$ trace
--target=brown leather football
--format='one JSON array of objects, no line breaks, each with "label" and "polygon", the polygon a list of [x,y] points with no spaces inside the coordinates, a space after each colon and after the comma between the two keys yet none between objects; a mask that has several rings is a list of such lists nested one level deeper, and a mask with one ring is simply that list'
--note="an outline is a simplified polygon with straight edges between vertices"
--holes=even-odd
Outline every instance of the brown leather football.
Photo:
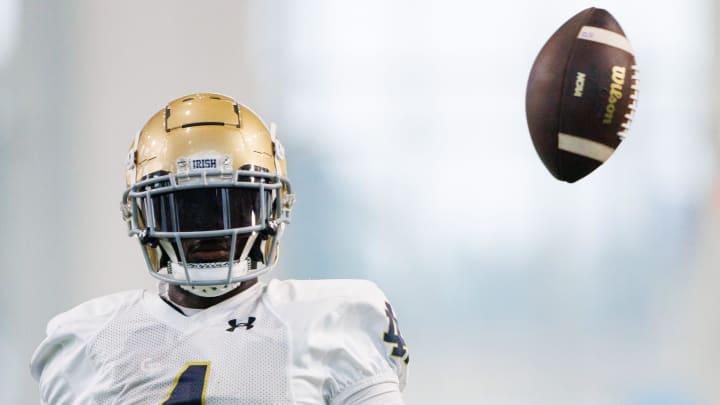
[{"label": "brown leather football", "polygon": [[634,55],[629,42],[619,24],[605,9],[589,8],[577,14],[560,27],[543,46],[534,63],[528,81],[526,96],[526,116],[531,137],[536,150],[547,169],[558,179],[572,183],[586,176],[607,160],[626,136],[636,107],[638,92],[637,70]]}]

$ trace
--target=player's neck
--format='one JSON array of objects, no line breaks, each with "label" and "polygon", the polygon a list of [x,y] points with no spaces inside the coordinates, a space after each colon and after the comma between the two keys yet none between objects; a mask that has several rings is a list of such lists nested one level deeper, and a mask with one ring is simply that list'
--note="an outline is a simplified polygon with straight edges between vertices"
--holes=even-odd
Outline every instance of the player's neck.
[{"label": "player's neck", "polygon": [[240,286],[225,294],[217,297],[201,297],[193,294],[183,289],[177,285],[169,285],[168,290],[168,298],[174,303],[183,307],[201,309],[205,309],[224,301],[241,293],[254,285],[258,282],[257,278],[241,282]]}]

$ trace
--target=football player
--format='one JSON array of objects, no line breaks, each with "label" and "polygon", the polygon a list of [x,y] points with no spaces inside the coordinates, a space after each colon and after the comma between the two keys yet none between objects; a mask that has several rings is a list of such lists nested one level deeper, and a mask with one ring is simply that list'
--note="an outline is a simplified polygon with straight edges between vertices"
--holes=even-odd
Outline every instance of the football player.
[{"label": "football player", "polygon": [[229,97],[215,94],[194,94],[174,100],[150,119],[133,140],[127,160],[127,188],[122,197],[122,211],[131,236],[137,236],[150,274],[159,280],[159,293],[136,289],[91,300],[53,318],[47,326],[47,336],[32,356],[31,373],[39,383],[42,404],[401,404],[409,355],[392,308],[381,291],[372,282],[356,280],[258,281],[259,276],[271,270],[277,262],[282,234],[289,221],[295,197],[286,174],[286,155],[273,127],[267,127],[254,112]]}]

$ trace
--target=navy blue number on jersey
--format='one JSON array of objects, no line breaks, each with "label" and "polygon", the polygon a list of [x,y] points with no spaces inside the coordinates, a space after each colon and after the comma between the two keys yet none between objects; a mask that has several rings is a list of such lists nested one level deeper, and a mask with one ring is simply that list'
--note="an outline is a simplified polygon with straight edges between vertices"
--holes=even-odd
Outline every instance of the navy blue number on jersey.
[{"label": "navy blue number on jersey", "polygon": [[205,405],[205,392],[208,374],[209,374],[210,362],[192,362],[186,364],[176,377],[173,385],[170,389],[167,396],[161,405]]},{"label": "navy blue number on jersey", "polygon": [[393,349],[391,355],[402,358],[407,365],[409,362],[409,357],[407,347],[405,341],[401,335],[398,325],[397,319],[390,304],[386,302],[386,309],[385,311],[388,318],[388,331],[384,333],[383,340],[393,346]]}]

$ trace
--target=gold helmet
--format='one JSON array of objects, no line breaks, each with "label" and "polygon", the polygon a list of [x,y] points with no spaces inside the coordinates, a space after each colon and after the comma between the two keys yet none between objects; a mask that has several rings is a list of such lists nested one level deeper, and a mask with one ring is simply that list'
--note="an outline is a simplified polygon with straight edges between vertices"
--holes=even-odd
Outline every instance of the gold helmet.
[{"label": "gold helmet", "polygon": [[127,223],[129,236],[138,236],[149,271],[154,277],[202,296],[222,295],[242,282],[256,277],[272,269],[277,262],[279,245],[285,225],[289,223],[294,199],[286,172],[285,152],[275,133],[274,125],[268,128],[254,112],[231,98],[217,94],[201,93],[178,98],[154,115],[137,134],[128,154],[126,173],[127,188],[122,197],[122,212]]}]

